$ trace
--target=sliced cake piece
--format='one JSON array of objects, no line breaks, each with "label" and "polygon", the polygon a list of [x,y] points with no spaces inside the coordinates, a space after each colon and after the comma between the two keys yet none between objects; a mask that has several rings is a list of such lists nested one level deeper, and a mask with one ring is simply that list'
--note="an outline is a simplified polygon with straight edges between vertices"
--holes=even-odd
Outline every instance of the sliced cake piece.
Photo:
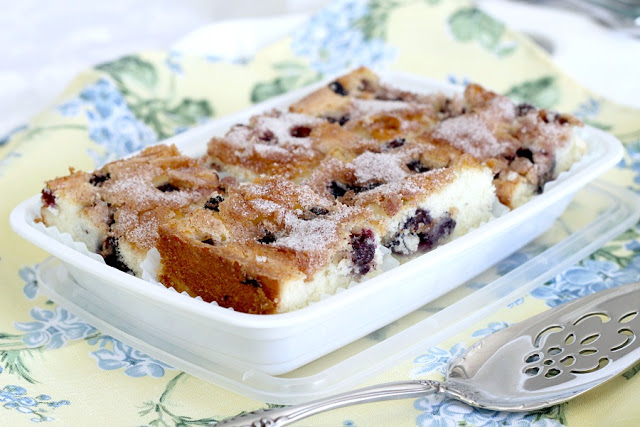
[{"label": "sliced cake piece", "polygon": [[382,244],[396,253],[407,254],[428,250],[466,232],[491,218],[491,212],[495,199],[491,170],[468,155],[462,155],[446,168],[431,169],[424,165],[425,150],[421,145],[407,143],[400,147],[379,152],[366,152],[347,164],[335,159],[326,160],[309,180],[309,185],[319,193],[351,206],[365,208],[372,212],[371,220],[375,225],[376,232],[381,235]]},{"label": "sliced cake piece", "polygon": [[574,135],[573,128],[582,125],[580,121],[571,115],[555,113],[526,104],[516,105],[506,97],[487,90],[476,84],[469,84],[464,93],[465,113],[440,122],[428,132],[428,139],[441,143],[446,143],[479,159],[491,167],[496,177],[495,183],[500,201],[511,208],[519,206],[527,201],[535,194],[542,192],[544,184],[566,170],[586,152],[586,144]]},{"label": "sliced cake piece", "polygon": [[108,177],[75,170],[70,167],[70,174],[66,176],[47,181],[41,195],[42,206],[41,211],[42,222],[47,226],[55,226],[61,231],[70,234],[75,241],[84,242],[89,251],[98,253],[107,237],[111,223],[113,214],[106,202],[101,198],[98,188]]},{"label": "sliced cake piece", "polygon": [[225,196],[214,195],[216,202],[214,206],[205,205],[189,214],[161,226],[158,247],[161,257],[160,281],[168,286],[239,311],[264,314],[286,312],[306,306],[309,302],[319,300],[324,293],[333,294],[337,288],[347,286],[351,281],[379,272],[382,256],[378,238],[368,220],[370,213],[364,208],[346,206],[314,193],[309,187],[279,178],[260,178],[254,183],[243,183],[229,189]]},{"label": "sliced cake piece", "polygon": [[[383,141],[402,138],[432,145],[449,146],[453,149],[470,154],[491,167],[496,177],[495,184],[500,201],[511,208],[520,206],[543,189],[544,184],[566,170],[586,152],[585,144],[573,134],[573,128],[581,125],[580,121],[568,114],[558,114],[526,104],[517,105],[506,97],[487,90],[476,84],[468,84],[463,96],[447,96],[440,94],[420,95],[383,85],[371,70],[361,68],[337,79],[291,106],[290,111],[308,114],[339,123],[346,129],[366,138]],[[453,155],[456,151],[449,151],[447,156]]]},{"label": "sliced cake piece", "polygon": [[313,117],[274,110],[267,113],[252,117],[248,125],[240,124],[236,125],[222,138],[215,137],[209,142],[205,163],[216,169],[245,180],[251,180],[262,174],[283,176],[289,179],[296,179],[309,175],[312,169],[326,156],[340,156],[359,138],[354,134],[344,131],[339,126]]},{"label": "sliced cake piece", "polygon": [[290,107],[290,111],[323,118],[333,123],[338,123],[346,129],[357,133],[363,137],[384,140],[400,137],[412,137],[433,126],[439,120],[461,112],[462,106],[459,98],[450,98],[441,93],[424,95],[401,90],[381,83],[378,76],[369,69],[362,67],[337,79],[326,86],[310,94]]},{"label": "sliced cake piece", "polygon": [[124,271],[141,274],[140,265],[149,249],[155,246],[158,235],[158,225],[169,220],[195,203],[202,204],[213,190],[220,190],[223,186],[214,172],[200,165],[196,160],[181,155],[175,146],[158,145],[146,149],[136,156],[110,163],[91,173],[72,170],[70,175],[48,181],[42,193],[43,206],[41,212],[44,225],[55,226],[62,232],[69,233],[75,241],[84,242],[89,250],[102,254],[108,264]]}]

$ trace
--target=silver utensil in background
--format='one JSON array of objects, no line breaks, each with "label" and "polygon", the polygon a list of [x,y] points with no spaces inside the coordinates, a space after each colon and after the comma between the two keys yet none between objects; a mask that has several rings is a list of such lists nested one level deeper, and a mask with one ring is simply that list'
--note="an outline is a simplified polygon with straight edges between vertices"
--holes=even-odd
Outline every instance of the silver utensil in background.
[{"label": "silver utensil in background", "polygon": [[640,282],[593,294],[544,312],[518,324],[502,330],[479,341],[461,356],[450,363],[446,380],[442,382],[429,380],[386,383],[344,393],[304,404],[269,410],[260,410],[220,422],[215,427],[230,426],[284,426],[315,414],[346,406],[370,402],[406,398],[415,398],[434,393],[458,400],[476,407],[504,411],[529,411],[548,407],[568,400],[614,377],[640,360]]},{"label": "silver utensil in background", "polygon": [[516,0],[521,2],[571,10],[582,13],[589,16],[599,23],[609,28],[614,29],[635,37],[640,37],[640,0]]}]

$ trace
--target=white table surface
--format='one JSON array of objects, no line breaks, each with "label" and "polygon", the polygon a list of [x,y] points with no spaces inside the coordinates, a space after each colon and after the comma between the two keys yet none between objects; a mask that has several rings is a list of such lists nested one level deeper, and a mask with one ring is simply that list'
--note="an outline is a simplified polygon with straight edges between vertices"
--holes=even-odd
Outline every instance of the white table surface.
[{"label": "white table surface", "polygon": [[[0,136],[25,122],[29,117],[46,108],[77,73],[95,64],[128,53],[148,49],[167,49],[171,47],[202,53],[203,46],[213,46],[215,53],[230,56],[239,53],[245,55],[276,39],[304,21],[307,14],[329,1],[325,0],[271,0],[259,2],[248,0],[188,0],[180,2],[156,0],[152,9],[145,3],[131,0],[89,1],[60,0],[53,2],[23,0],[19,2],[3,2],[3,12],[0,17]],[[480,6],[515,29],[547,39],[554,45],[553,58],[568,74],[597,93],[619,102],[640,108],[640,40],[602,28],[585,17],[569,12],[501,0],[477,0]],[[226,44],[201,43],[220,31],[224,31]],[[236,19],[247,16],[272,19],[264,21]],[[229,37],[229,31],[234,31],[234,37]],[[236,21],[223,21],[231,17]]]}]

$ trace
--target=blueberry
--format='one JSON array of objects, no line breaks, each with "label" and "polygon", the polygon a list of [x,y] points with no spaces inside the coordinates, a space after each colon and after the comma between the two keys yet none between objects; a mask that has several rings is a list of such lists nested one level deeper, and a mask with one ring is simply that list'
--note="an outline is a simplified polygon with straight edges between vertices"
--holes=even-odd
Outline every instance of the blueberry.
[{"label": "blueberry", "polygon": [[313,207],[309,209],[312,214],[320,216],[329,214],[329,210],[328,209],[316,206]]},{"label": "blueberry", "polygon": [[306,126],[296,126],[290,129],[290,135],[296,138],[305,138],[309,136],[312,130],[310,127]]},{"label": "blueberry", "polygon": [[56,204],[55,196],[53,195],[53,191],[47,188],[46,188],[42,190],[42,194],[41,198],[45,207],[54,207]]},{"label": "blueberry", "polygon": [[420,240],[420,243],[423,243],[424,233],[429,231],[433,224],[433,219],[428,210],[422,209],[417,209],[413,216],[407,219],[402,227],[402,231],[398,232],[389,242],[389,246],[392,251],[396,253],[408,253],[407,250],[405,240],[408,235],[417,235]]},{"label": "blueberry", "polygon": [[326,116],[325,119],[330,123],[337,123],[341,126],[342,126],[350,120],[350,114],[346,114],[342,116],[338,118],[337,118],[330,116]]},{"label": "blueberry", "polygon": [[340,126],[342,126],[350,120],[350,115],[348,114],[346,114],[339,118],[338,122]]},{"label": "blueberry", "polygon": [[352,191],[357,194],[363,192],[371,190],[383,184],[382,183],[376,182],[372,182],[365,185],[353,185],[332,180],[328,188],[331,193],[335,198],[342,197],[349,191]]},{"label": "blueberry", "polygon": [[527,158],[529,160],[533,163],[533,154],[531,150],[527,148],[519,148],[516,152],[516,156],[519,157]]},{"label": "blueberry", "polygon": [[111,204],[108,203],[107,205],[108,209],[108,214],[107,225],[110,229],[112,225],[115,224],[115,213],[116,209],[111,207]]},{"label": "blueberry", "polygon": [[526,103],[521,103],[516,106],[516,113],[518,116],[522,116],[526,115],[530,112],[535,110],[536,109],[533,105]]},{"label": "blueberry", "polygon": [[352,187],[353,191],[357,193],[368,191],[380,186],[383,183],[377,182],[371,182],[363,186],[356,186]]},{"label": "blueberry", "polygon": [[166,183],[156,187],[157,189],[163,192],[168,192],[179,191],[179,188],[170,183]]},{"label": "blueberry", "polygon": [[252,287],[256,288],[261,288],[262,286],[262,284],[256,279],[247,277],[246,279],[241,282],[242,284],[254,286]]},{"label": "blueberry", "polygon": [[348,92],[341,83],[337,81],[334,81],[329,84],[329,88],[335,93],[342,96],[347,96]]},{"label": "blueberry", "polygon": [[258,242],[262,244],[270,244],[276,241],[277,239],[276,235],[270,231],[267,230],[262,238],[258,239]]},{"label": "blueberry", "polygon": [[120,254],[119,250],[119,246],[118,239],[110,236],[105,239],[102,246],[101,253],[104,259],[106,264],[117,269],[127,273],[132,273],[132,271],[123,261]]},{"label": "blueberry", "polygon": [[258,139],[265,142],[277,143],[277,139],[272,131],[268,130],[266,130],[259,135],[258,134]]},{"label": "blueberry", "polygon": [[372,268],[372,262],[375,256],[376,244],[373,232],[374,231],[367,229],[358,234],[351,234],[350,239],[352,250],[351,260],[354,265],[354,271],[356,274],[363,275],[367,274]]},{"label": "blueberry", "polygon": [[329,189],[334,198],[336,198],[344,196],[349,189],[349,185],[336,181],[331,181],[330,186],[329,184]]},{"label": "blueberry", "polygon": [[110,173],[107,173],[103,175],[101,174],[93,173],[95,174],[92,174],[88,182],[94,186],[98,187],[102,186],[103,183],[111,178]]},{"label": "blueberry", "polygon": [[442,114],[450,112],[449,111],[450,106],[451,102],[451,99],[447,98],[446,98],[444,102],[440,107],[439,109],[439,113],[443,113]]},{"label": "blueberry", "polygon": [[212,197],[205,203],[204,208],[205,209],[212,210],[216,212],[219,212],[219,204],[224,201],[224,199],[221,195],[217,195],[213,197]]},{"label": "blueberry", "polygon": [[421,249],[425,250],[429,250],[436,246],[440,240],[450,235],[456,225],[456,221],[447,213],[442,217],[440,217],[432,227],[424,233],[420,234],[420,241]]},{"label": "blueberry", "polygon": [[403,226],[403,228],[415,233],[421,230],[425,226],[429,226],[433,221],[433,219],[428,211],[423,209],[417,209],[413,217],[408,219]]},{"label": "blueberry", "polygon": [[406,165],[408,169],[417,173],[421,173],[429,171],[430,169],[422,164],[420,160],[416,160],[411,162],[406,164]]},{"label": "blueberry", "polygon": [[396,138],[384,144],[384,149],[391,149],[400,147],[404,145],[406,141],[405,138]]}]

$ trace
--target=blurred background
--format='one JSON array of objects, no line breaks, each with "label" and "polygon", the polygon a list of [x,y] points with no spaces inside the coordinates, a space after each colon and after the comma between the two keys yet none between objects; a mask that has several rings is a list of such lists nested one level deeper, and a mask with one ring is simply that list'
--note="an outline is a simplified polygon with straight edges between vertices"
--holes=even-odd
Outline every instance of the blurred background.
[{"label": "blurred background", "polygon": [[[169,49],[177,41],[196,29],[218,22],[241,19],[243,25],[257,25],[256,21],[246,22],[248,18],[279,17],[286,14],[291,18],[276,22],[282,32],[305,21],[305,17],[329,3],[329,0],[184,0],[180,1],[156,0],[151,8],[148,2],[136,2],[132,0],[87,1],[61,0],[46,2],[36,0],[2,1],[0,23],[0,137],[26,121],[29,117],[46,108],[76,74],[93,65],[132,52],[151,49]],[[624,104],[640,107],[640,81],[637,77],[640,69],[640,39],[602,25],[582,14],[574,13],[579,9],[566,2],[563,9],[549,8],[550,4],[557,6],[560,2],[536,1],[477,0],[477,4],[513,28],[527,33],[548,49],[559,65],[580,82],[599,93]],[[224,26],[210,43],[220,50],[227,44],[234,50],[234,41],[224,37]],[[607,57],[599,57],[591,52],[606,52]]]}]

